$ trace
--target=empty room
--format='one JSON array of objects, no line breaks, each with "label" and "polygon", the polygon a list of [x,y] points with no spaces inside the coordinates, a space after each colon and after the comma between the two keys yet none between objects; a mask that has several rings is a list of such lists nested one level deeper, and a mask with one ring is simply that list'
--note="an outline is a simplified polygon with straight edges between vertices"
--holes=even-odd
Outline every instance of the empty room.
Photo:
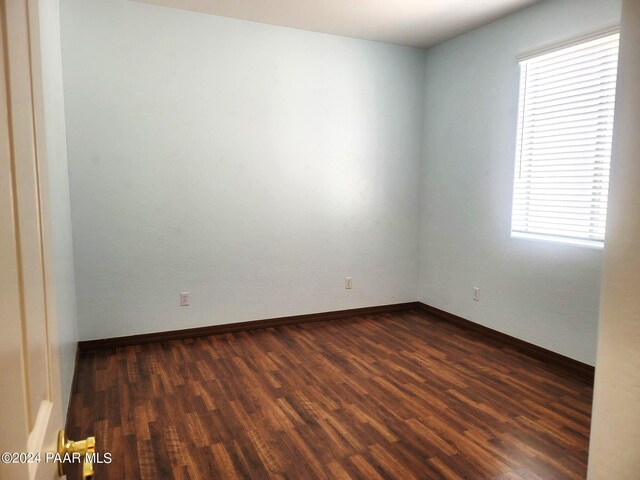
[{"label": "empty room", "polygon": [[640,0],[0,0],[0,324],[0,422],[0,480],[208,480],[224,479],[479,480],[640,480],[640,259]]}]

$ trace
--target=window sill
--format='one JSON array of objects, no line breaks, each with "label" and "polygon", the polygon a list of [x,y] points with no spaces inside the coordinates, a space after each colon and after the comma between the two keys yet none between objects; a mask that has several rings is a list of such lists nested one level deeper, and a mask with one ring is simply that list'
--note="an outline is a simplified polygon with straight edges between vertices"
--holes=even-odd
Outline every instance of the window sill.
[{"label": "window sill", "polygon": [[530,240],[565,245],[584,247],[598,250],[602,250],[604,246],[604,242],[600,241],[582,240],[578,239],[559,237],[539,234],[516,232],[511,232],[511,238]]}]

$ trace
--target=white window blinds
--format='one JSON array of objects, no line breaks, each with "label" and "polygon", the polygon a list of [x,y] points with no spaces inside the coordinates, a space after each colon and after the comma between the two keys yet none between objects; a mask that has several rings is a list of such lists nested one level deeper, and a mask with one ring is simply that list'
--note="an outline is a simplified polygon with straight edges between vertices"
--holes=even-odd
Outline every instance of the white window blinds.
[{"label": "white window blinds", "polygon": [[605,230],[613,125],[619,34],[613,34],[521,61],[520,97],[512,222],[512,235],[543,238],[572,243],[603,245]]}]

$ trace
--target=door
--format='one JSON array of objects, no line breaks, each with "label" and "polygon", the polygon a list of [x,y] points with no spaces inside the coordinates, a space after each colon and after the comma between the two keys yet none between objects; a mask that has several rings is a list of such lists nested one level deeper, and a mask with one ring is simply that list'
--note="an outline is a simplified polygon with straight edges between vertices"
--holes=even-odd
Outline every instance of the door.
[{"label": "door", "polygon": [[56,451],[57,432],[63,428],[58,350],[58,336],[55,314],[50,249],[51,227],[49,223],[47,179],[42,112],[42,89],[39,81],[40,69],[38,0],[0,0],[0,307],[0,423],[0,451],[3,455],[0,464],[0,480],[47,480],[59,478],[54,460],[47,455]]}]

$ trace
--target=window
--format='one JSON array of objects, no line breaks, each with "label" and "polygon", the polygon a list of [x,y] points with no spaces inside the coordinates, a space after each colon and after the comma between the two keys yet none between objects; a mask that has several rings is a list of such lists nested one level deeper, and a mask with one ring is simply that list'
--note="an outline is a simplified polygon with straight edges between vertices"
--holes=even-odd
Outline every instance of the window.
[{"label": "window", "polygon": [[604,242],[612,139],[619,36],[615,33],[520,61],[521,72],[518,129],[511,234],[515,237],[537,238],[584,245],[602,246]]}]

